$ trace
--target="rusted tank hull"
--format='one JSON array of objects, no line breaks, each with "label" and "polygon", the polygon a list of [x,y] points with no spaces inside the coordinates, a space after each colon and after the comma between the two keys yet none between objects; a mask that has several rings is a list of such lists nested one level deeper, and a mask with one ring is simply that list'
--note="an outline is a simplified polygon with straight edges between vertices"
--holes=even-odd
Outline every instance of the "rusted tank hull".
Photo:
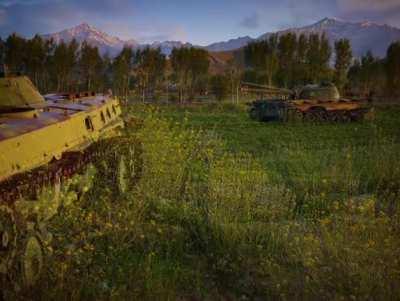
[{"label": "rusted tank hull", "polygon": [[322,101],[324,102],[305,100],[286,101],[276,100],[262,100],[252,103],[250,110],[250,116],[252,119],[264,122],[275,121],[285,122],[292,121],[325,122],[355,122],[374,118],[374,110],[357,102],[351,101]]}]

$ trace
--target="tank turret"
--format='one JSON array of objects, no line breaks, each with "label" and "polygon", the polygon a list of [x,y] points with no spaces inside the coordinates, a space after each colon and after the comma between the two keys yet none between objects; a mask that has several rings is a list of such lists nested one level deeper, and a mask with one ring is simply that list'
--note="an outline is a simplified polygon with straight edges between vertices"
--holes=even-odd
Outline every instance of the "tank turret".
[{"label": "tank turret", "polygon": [[45,100],[43,96],[39,93],[32,83],[27,77],[23,76],[17,76],[7,77],[5,76],[0,79],[0,113],[7,111],[11,111],[14,109],[33,109],[37,107],[45,105]]}]

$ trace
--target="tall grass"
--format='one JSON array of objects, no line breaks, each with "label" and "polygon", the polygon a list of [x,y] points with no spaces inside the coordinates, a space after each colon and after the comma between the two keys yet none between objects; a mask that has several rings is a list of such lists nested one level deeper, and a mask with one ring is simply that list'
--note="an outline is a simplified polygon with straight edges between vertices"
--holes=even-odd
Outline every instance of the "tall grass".
[{"label": "tall grass", "polygon": [[138,106],[133,109],[135,114],[142,114],[143,122],[140,127],[127,133],[142,143],[142,177],[129,192],[117,198],[104,187],[93,185],[84,197],[71,203],[50,223],[54,238],[46,275],[34,293],[44,299],[213,300],[283,300],[348,299],[395,300],[400,296],[400,257],[399,164],[396,160],[399,153],[399,140],[395,133],[379,124],[346,126],[336,125],[264,125],[246,121],[241,109],[221,108],[183,113],[178,110],[160,112]]}]

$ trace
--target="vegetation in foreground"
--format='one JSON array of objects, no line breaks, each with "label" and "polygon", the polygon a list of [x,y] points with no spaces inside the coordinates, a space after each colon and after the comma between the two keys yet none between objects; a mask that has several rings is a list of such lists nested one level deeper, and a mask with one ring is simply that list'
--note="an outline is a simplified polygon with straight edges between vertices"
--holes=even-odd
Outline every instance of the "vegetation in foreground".
[{"label": "vegetation in foreground", "polygon": [[[69,203],[51,224],[54,237],[44,278],[32,292],[36,298],[52,299],[229,300],[280,300],[345,299],[397,300],[400,295],[400,227],[399,192],[400,166],[397,160],[400,148],[398,109],[381,110],[375,123],[329,125],[325,124],[263,124],[249,121],[242,108],[233,106],[215,106],[187,109],[172,107],[155,110],[135,105],[130,114],[143,115],[143,123],[127,132],[142,142],[142,162],[141,177],[134,189],[116,198],[98,177],[83,198]],[[67,193],[65,202],[73,198]]]}]

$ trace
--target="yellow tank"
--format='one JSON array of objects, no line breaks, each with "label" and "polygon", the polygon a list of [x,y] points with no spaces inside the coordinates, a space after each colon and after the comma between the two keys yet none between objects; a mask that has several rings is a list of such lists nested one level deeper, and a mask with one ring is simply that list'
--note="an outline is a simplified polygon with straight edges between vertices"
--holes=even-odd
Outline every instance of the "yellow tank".
[{"label": "yellow tank", "polygon": [[[60,205],[59,194],[73,178],[86,173],[88,166],[93,167],[112,188],[122,191],[129,185],[123,182],[134,173],[129,168],[133,166],[127,160],[122,147],[129,148],[131,144],[126,142],[122,136],[124,125],[120,103],[117,98],[108,95],[91,93],[71,94],[54,94],[42,96],[27,77],[5,77],[0,79],[0,286],[8,279],[12,279],[14,284],[20,282],[21,286],[28,287],[38,279],[43,264],[44,252],[46,222],[56,213]],[[78,197],[86,191],[83,189],[74,194]],[[18,271],[18,276],[10,277]],[[46,191],[46,196],[42,195]]]}]

